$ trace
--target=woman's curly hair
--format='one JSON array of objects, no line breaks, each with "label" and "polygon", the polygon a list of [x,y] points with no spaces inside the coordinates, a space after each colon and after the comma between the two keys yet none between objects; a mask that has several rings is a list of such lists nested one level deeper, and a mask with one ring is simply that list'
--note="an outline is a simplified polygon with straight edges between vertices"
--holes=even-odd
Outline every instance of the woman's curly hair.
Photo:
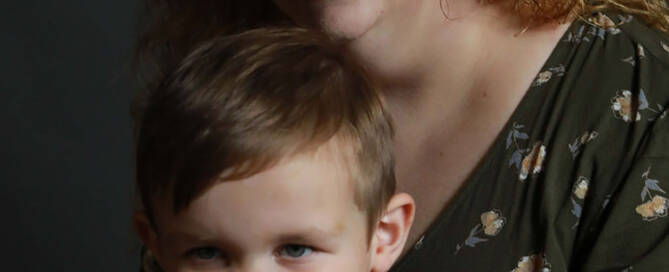
[{"label": "woman's curly hair", "polygon": [[[138,75],[145,88],[149,90],[192,49],[201,42],[217,35],[237,33],[256,27],[283,24],[289,24],[290,20],[283,15],[271,0],[144,0],[139,23],[139,35],[136,46],[135,65]],[[651,26],[661,31],[669,32],[669,11],[666,0],[486,0],[482,0],[493,4],[504,3],[530,26],[551,22],[564,22],[567,18],[583,17],[603,10],[615,10],[638,16]],[[434,0],[447,2],[453,0]]]},{"label": "woman's curly hair", "polygon": [[664,32],[669,32],[669,9],[667,8],[668,0],[599,0],[595,1],[589,0],[488,0],[489,2],[504,1],[509,2],[515,12],[531,25],[552,22],[562,22],[568,18],[575,18],[582,17],[602,11],[611,10],[633,15],[638,16],[649,25]]}]

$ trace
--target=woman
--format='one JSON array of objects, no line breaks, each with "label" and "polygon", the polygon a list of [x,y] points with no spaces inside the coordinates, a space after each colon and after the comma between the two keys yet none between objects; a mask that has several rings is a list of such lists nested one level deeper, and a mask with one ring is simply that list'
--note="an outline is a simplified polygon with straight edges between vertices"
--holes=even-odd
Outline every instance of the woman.
[{"label": "woman", "polygon": [[149,85],[191,48],[211,36],[237,32],[257,26],[296,24],[320,29],[350,47],[374,75],[382,80],[389,108],[395,121],[398,186],[417,198],[417,215],[405,256],[395,265],[394,271],[483,271],[502,270],[525,271],[591,271],[668,270],[669,266],[669,220],[666,216],[669,202],[669,119],[665,110],[669,105],[669,14],[664,0],[639,0],[586,2],[579,0],[496,1],[460,0],[343,0],[168,1],[148,1],[147,27],[140,38],[139,64],[156,63],[155,67],[143,65]]}]

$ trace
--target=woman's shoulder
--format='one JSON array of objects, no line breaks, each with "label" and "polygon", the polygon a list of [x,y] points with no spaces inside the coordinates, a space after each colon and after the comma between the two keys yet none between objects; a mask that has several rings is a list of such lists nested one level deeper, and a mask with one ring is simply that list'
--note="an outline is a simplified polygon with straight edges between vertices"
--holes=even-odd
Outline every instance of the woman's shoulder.
[{"label": "woman's shoulder", "polygon": [[[578,219],[573,238],[572,262],[584,270],[600,271],[616,267],[628,267],[656,269],[667,263],[658,257],[657,246],[666,247],[666,229],[669,224],[666,217],[669,211],[669,112],[669,36],[648,26],[631,15],[616,13],[597,13],[576,23],[565,36],[565,64],[564,79],[550,91],[553,105],[559,105],[547,114],[545,135],[554,145],[546,159],[547,163],[544,181],[556,191],[565,183],[564,174],[571,177],[570,190],[563,213],[572,214]],[[596,256],[620,256],[616,262],[610,263]]]},{"label": "woman's shoulder", "polygon": [[614,12],[599,12],[577,19],[564,35],[563,39],[557,47],[556,54],[562,53],[561,58],[575,57],[580,58],[586,58],[599,64],[604,63],[609,64],[605,67],[599,67],[599,72],[617,70],[622,62],[634,66],[641,60],[647,63],[651,63],[657,66],[643,68],[652,68],[651,72],[667,72],[669,68],[669,32],[663,32],[646,24],[641,20],[632,15]]},{"label": "woman's shoulder", "polygon": [[622,131],[644,133],[651,126],[655,126],[655,120],[664,118],[669,101],[669,34],[655,29],[645,24],[631,15],[610,12],[606,13],[599,12],[574,22],[557,46],[553,55],[537,78],[528,94],[540,97],[545,105],[562,105],[561,111],[555,112],[552,107],[545,111],[547,115],[565,115],[570,118],[550,119],[543,120],[549,122],[559,122],[553,132],[564,131],[567,126],[576,129],[600,129],[613,133]]},{"label": "woman's shoulder", "polygon": [[[638,55],[647,58],[651,61],[656,62],[664,66],[665,72],[669,67],[669,32],[663,32],[646,24],[642,21],[630,15],[612,13],[608,15],[618,17],[619,26],[615,27],[621,31],[621,37],[624,37],[637,46],[636,50]],[[600,13],[599,17],[608,16],[605,14]]]},{"label": "woman's shoulder", "polygon": [[559,170],[546,178],[562,185],[560,172],[571,172],[580,177],[589,175],[598,182],[598,188],[605,195],[609,195],[619,187],[631,168],[644,157],[669,157],[669,122],[667,110],[669,106],[669,35],[648,26],[631,15],[609,12],[599,12],[574,22],[556,48],[554,55],[546,64],[528,93],[528,98],[520,108],[525,114],[516,116],[524,123],[534,123],[533,132],[542,142],[552,145],[545,147],[552,153],[546,162]]},{"label": "woman's shoulder", "polygon": [[611,12],[597,12],[577,19],[572,27],[565,35],[565,42],[579,43],[583,42],[590,43],[597,41],[603,41],[607,43],[626,43],[635,46],[629,49],[637,49],[635,45],[641,45],[646,50],[642,53],[649,53],[651,57],[669,66],[669,32],[664,32],[647,24],[642,20],[633,15],[617,12],[609,11]]}]

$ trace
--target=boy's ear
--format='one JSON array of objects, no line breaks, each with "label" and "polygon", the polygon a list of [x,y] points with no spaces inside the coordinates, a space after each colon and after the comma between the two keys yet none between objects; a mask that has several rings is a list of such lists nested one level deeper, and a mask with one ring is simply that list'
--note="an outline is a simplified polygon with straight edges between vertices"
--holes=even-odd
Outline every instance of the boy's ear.
[{"label": "boy's ear", "polygon": [[398,193],[391,198],[384,213],[378,223],[373,235],[371,253],[372,255],[371,272],[385,272],[389,270],[394,262],[400,255],[406,242],[410,228],[413,222],[415,210],[415,204],[413,198],[409,195],[405,193]]},{"label": "boy's ear", "polygon": [[133,226],[136,232],[139,236],[145,246],[154,254],[158,254],[157,249],[157,234],[148,217],[145,211],[137,211],[132,215]]}]

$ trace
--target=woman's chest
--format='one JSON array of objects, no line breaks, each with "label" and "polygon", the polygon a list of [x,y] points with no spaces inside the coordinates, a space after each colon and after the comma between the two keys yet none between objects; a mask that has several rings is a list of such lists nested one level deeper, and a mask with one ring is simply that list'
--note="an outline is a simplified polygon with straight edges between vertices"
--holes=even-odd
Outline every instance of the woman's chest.
[{"label": "woman's chest", "polygon": [[434,221],[457,193],[484,158],[502,130],[513,112],[514,106],[507,109],[500,109],[495,112],[462,114],[464,118],[460,120],[445,120],[437,125],[430,124],[431,133],[422,133],[420,129],[413,129],[410,125],[404,126],[397,124],[397,130],[395,150],[396,158],[396,172],[398,183],[398,190],[409,193],[416,199],[417,209],[415,220],[408,241],[409,245],[415,243]]}]

